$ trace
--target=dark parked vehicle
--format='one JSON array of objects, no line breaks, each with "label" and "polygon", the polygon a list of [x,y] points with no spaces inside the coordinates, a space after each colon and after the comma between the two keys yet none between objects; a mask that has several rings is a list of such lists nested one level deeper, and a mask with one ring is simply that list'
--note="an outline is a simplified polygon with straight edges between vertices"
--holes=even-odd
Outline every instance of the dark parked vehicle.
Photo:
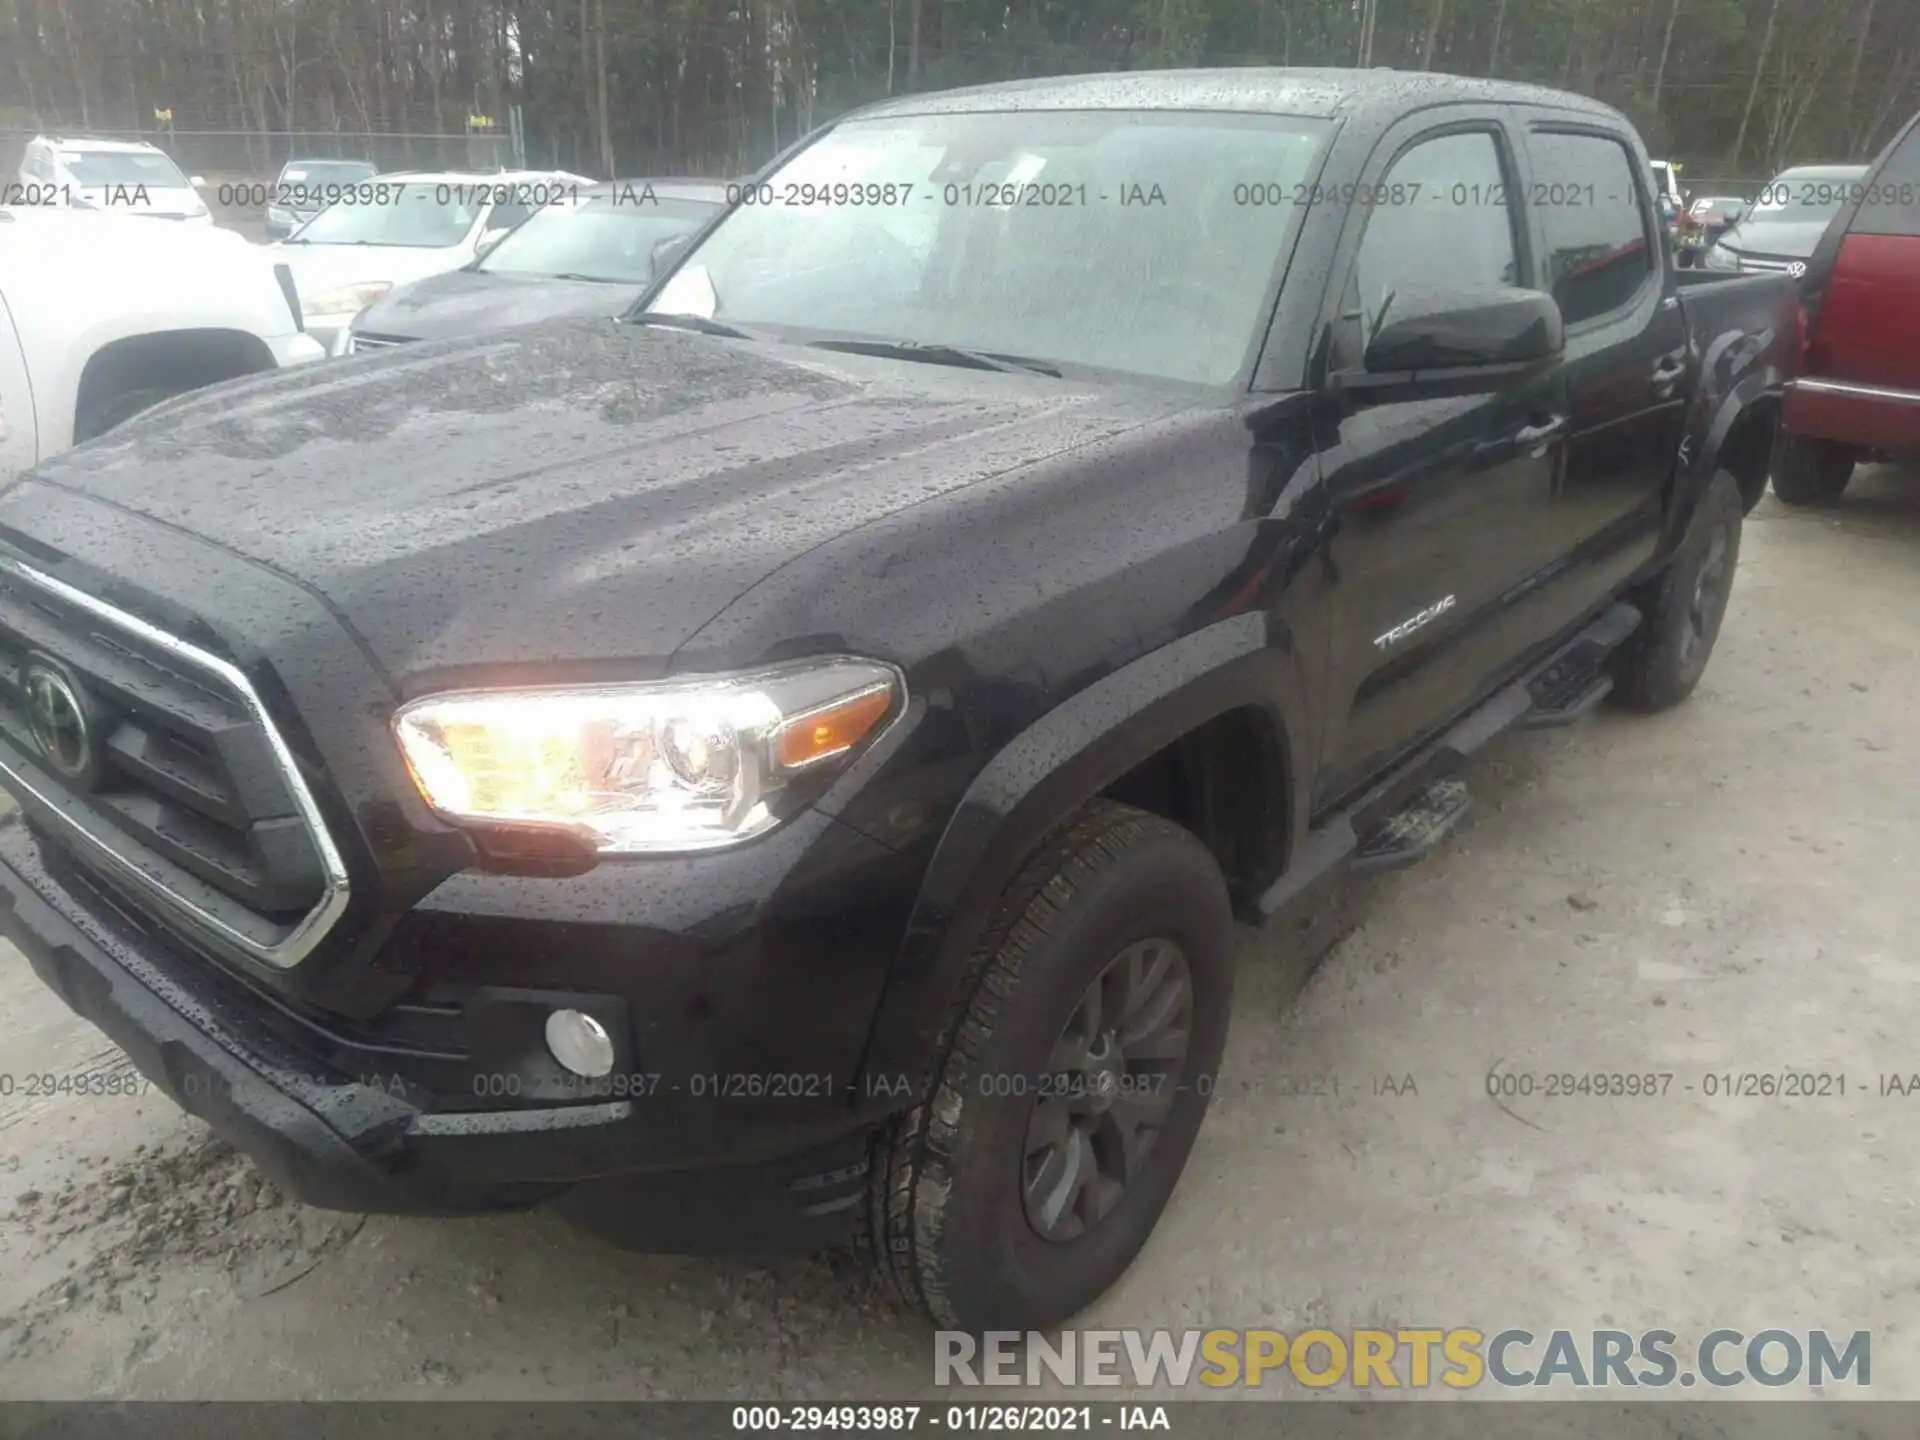
[{"label": "dark parked vehicle", "polygon": [[1883,150],[1822,239],[1801,285],[1805,305],[1803,360],[1784,404],[1788,438],[1776,457],[1772,486],[1781,499],[1791,504],[1822,505],[1838,502],[1857,463],[1864,458],[1920,458],[1920,116],[1916,116]]},{"label": "dark parked vehicle", "polygon": [[1842,209],[1865,175],[1867,166],[1799,166],[1782,172],[1763,189],[1743,219],[1723,232],[1701,262],[1704,268],[1724,272],[1762,272],[1787,274],[1798,280],[1834,216]]},{"label": "dark parked vehicle", "polygon": [[470,335],[562,316],[617,316],[629,308],[654,278],[655,264],[725,208],[728,187],[721,181],[636,179],[597,185],[539,209],[474,262],[458,270],[398,286],[376,300],[354,318],[343,347],[346,353],[362,353],[409,341]]},{"label": "dark parked vehicle", "polygon": [[1720,234],[1745,217],[1751,207],[1750,202],[1740,197],[1718,196],[1695,199],[1689,207],[1689,213],[1709,241],[1717,240]]},{"label": "dark parked vehicle", "polygon": [[1645,149],[1619,113],[1568,93],[1420,73],[1242,70],[1079,76],[892,99],[822,129],[760,176],[623,323],[568,319],[187,398],[38,469],[0,496],[0,766],[21,807],[0,821],[5,926],[48,985],[125,1047],[143,1073],[315,1205],[445,1214],[544,1205],[636,1246],[765,1250],[856,1241],[911,1304],[946,1326],[1029,1328],[1075,1313],[1116,1280],[1154,1228],[1195,1143],[1223,1053],[1233,992],[1233,921],[1304,915],[1333,876],[1413,861],[1461,820],[1464,760],[1507,726],[1569,723],[1609,694],[1642,711],[1684,701],[1716,643],[1747,509],[1763,488],[1796,304],[1777,276],[1678,284],[1661,247]]},{"label": "dark parked vehicle", "polygon": [[1685,228],[1679,234],[1676,246],[1676,256],[1683,267],[1698,265],[1706,251],[1716,244],[1722,235],[1742,218],[1749,209],[1749,202],[1735,197],[1703,197],[1692,202],[1687,208]]},{"label": "dark parked vehicle", "polygon": [[277,177],[264,215],[264,233],[268,240],[286,238],[343,195],[351,197],[354,188],[380,173],[377,166],[367,161],[331,158],[289,160]]}]

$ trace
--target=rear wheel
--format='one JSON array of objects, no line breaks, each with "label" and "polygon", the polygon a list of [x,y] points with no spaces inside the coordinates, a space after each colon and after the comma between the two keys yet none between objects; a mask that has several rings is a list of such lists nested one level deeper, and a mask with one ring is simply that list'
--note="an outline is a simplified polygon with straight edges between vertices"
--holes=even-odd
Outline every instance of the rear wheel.
[{"label": "rear wheel", "polygon": [[1772,477],[1773,491],[1784,502],[1798,506],[1829,506],[1837,503],[1847,486],[1856,462],[1856,453],[1852,448],[1838,442],[1799,436],[1784,437],[1775,455]]},{"label": "rear wheel", "polygon": [[1211,855],[1191,833],[1151,814],[1100,800],[1059,829],[1010,884],[977,954],[978,976],[928,1103],[903,1117],[877,1148],[865,1239],[872,1258],[895,1293],[939,1326],[968,1330],[1044,1328],[1083,1309],[1116,1281],[1143,1246],[1173,1191],[1204,1117],[1225,1040],[1232,987],[1232,921],[1225,884]]},{"label": "rear wheel", "polygon": [[1744,508],[1735,476],[1721,469],[1698,504],[1677,554],[1643,601],[1644,622],[1614,657],[1615,698],[1630,708],[1650,712],[1668,709],[1684,701],[1698,684],[1718,636],[1730,596],[1738,558]]}]

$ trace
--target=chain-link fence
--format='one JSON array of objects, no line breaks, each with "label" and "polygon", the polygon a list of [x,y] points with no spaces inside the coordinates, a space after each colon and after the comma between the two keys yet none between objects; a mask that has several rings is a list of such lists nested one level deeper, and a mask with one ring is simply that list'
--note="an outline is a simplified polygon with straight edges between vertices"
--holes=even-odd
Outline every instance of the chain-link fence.
[{"label": "chain-link fence", "polygon": [[1772,179],[1771,175],[1735,177],[1696,175],[1693,171],[1682,169],[1676,178],[1682,191],[1693,199],[1712,197],[1735,197],[1752,201]]},{"label": "chain-link fence", "polygon": [[42,130],[0,130],[0,178],[11,179],[19,164],[22,146],[37,133],[149,142],[170,156],[184,173],[233,180],[271,180],[288,160],[330,158],[368,160],[383,170],[466,170],[486,172],[519,167],[522,147],[518,126],[509,125],[458,133],[368,133],[340,130],[275,131],[156,128],[89,131],[50,126]]}]

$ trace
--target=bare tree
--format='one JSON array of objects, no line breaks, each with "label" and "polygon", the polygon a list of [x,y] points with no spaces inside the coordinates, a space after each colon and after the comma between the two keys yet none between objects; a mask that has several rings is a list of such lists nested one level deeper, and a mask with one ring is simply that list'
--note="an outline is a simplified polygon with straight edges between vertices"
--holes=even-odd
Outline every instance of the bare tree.
[{"label": "bare tree", "polygon": [[1740,125],[1731,153],[1732,162],[1737,166],[1740,162],[1755,102],[1770,53],[1782,0],[1771,0],[1767,22],[1759,54],[1750,83]]},{"label": "bare tree", "polygon": [[1655,114],[1660,112],[1662,89],[1674,31],[1681,5],[1681,0],[1672,0],[1664,32],[1653,84],[1651,103]]},{"label": "bare tree", "polygon": [[[1863,14],[1859,23],[1845,87],[1841,97],[1850,121],[1860,112],[1860,73],[1874,16],[1875,0],[1864,0]],[[1851,158],[1860,156],[1868,137],[1856,126],[1849,131],[1846,154]]]},{"label": "bare tree", "polygon": [[1436,41],[1445,17],[1446,0],[1433,0],[1428,26],[1426,31],[1420,69],[1430,71]]}]

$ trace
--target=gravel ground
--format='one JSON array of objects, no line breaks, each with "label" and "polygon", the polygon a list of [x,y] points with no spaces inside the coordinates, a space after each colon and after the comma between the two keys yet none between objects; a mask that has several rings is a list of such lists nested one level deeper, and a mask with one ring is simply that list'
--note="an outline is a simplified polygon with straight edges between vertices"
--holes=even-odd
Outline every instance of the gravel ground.
[{"label": "gravel ground", "polygon": [[[1328,926],[1317,969],[1296,941],[1247,932],[1226,1080],[1172,1207],[1134,1270],[1080,1322],[1101,1327],[1434,1325],[1671,1328],[1686,1342],[1716,1327],[1874,1330],[1874,1396],[1920,1398],[1919,1097],[1881,1096],[1878,1077],[1920,1071],[1920,829],[1913,760],[1920,681],[1920,476],[1864,476],[1836,515],[1787,511],[1769,496],[1754,514],[1720,651],[1691,704],[1655,720],[1604,713],[1578,727],[1499,740],[1472,772],[1478,818],[1442,855],[1349,893]],[[332,1215],[292,1204],[162,1096],[24,1098],[17,1087],[0,1115],[0,1396],[53,1398],[864,1398],[925,1393],[933,1370],[928,1334],[887,1307],[844,1256],[762,1263],[610,1252],[542,1214],[450,1223]],[[126,1060],[36,983],[17,953],[0,946],[0,1075],[124,1073]],[[1672,1071],[1671,1092],[1656,1099],[1489,1099],[1494,1072]],[[1846,1074],[1847,1096],[1807,1100],[1707,1098],[1704,1075],[1784,1067]],[[1338,1076],[1338,1095],[1294,1096],[1287,1076]]]}]

